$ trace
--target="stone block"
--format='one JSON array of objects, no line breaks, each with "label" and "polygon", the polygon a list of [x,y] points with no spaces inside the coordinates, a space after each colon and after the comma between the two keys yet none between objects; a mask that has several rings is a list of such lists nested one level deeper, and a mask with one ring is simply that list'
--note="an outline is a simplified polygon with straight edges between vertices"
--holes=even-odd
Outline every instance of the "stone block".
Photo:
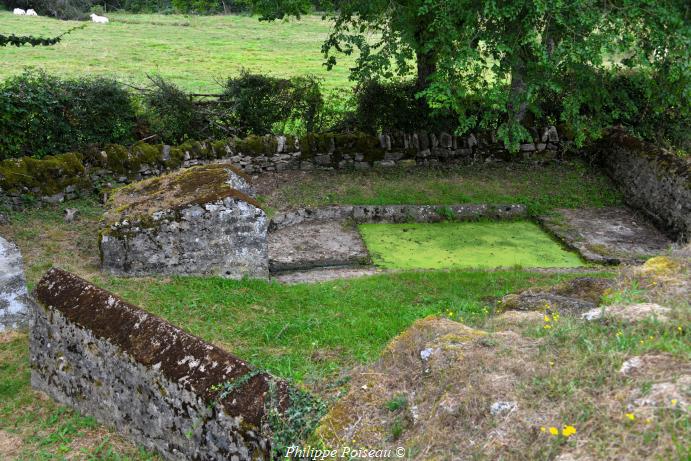
[{"label": "stone block", "polygon": [[131,184],[117,191],[110,200],[100,235],[100,249],[103,270],[111,274],[137,276],[160,274],[194,275],[217,275],[232,278],[268,276],[267,232],[268,220],[259,203],[253,198],[249,178],[229,164],[213,164],[189,169]]},{"label": "stone block", "polygon": [[19,328],[25,327],[28,323],[29,308],[31,301],[28,295],[20,251],[16,245],[0,237],[0,330]]}]

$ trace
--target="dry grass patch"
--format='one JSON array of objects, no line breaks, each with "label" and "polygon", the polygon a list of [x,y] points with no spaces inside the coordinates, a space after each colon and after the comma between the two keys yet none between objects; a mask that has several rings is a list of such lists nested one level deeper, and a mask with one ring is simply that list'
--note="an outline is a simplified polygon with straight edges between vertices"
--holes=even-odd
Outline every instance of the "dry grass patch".
[{"label": "dry grass patch", "polygon": [[15,459],[22,449],[23,442],[20,437],[5,431],[0,430],[0,459],[8,460]]}]

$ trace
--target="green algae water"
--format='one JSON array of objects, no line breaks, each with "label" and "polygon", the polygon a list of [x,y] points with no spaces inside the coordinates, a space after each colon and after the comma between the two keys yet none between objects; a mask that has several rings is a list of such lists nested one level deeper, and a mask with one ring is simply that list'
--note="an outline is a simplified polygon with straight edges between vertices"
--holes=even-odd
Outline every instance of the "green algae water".
[{"label": "green algae water", "polygon": [[363,224],[358,226],[375,265],[384,268],[401,269],[487,268],[519,266],[526,267],[577,267],[585,265],[578,255],[563,248],[534,223],[525,221],[505,222],[450,222],[426,224]]}]

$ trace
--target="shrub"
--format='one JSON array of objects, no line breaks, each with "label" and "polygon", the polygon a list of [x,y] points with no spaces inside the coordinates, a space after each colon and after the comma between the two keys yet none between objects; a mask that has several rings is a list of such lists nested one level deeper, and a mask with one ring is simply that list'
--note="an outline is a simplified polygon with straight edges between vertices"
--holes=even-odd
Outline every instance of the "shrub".
[{"label": "shrub", "polygon": [[355,91],[355,117],[358,130],[370,133],[391,130],[412,131],[421,129],[450,131],[454,129],[456,124],[454,115],[448,113],[442,113],[433,111],[426,107],[417,96],[416,82],[412,80],[402,80],[386,82],[381,82],[374,80],[367,80],[358,84]]},{"label": "shrub", "polygon": [[148,122],[150,131],[158,136],[162,142],[177,144],[187,139],[205,139],[211,137],[211,123],[200,105],[196,104],[192,97],[174,84],[166,81],[161,76],[150,76],[151,86],[144,94],[143,99],[145,116]]},{"label": "shrub", "polygon": [[27,71],[0,84],[0,159],[30,155],[39,158],[49,154],[56,154],[80,149],[91,144],[127,143],[132,141],[135,124],[135,113],[128,93],[115,81],[103,78],[89,78],[62,80],[39,71]]},{"label": "shrub", "polygon": [[286,132],[286,127],[292,127],[293,135],[295,131],[313,132],[323,105],[323,101],[318,80],[311,76],[285,79],[250,73],[244,70],[239,77],[228,79],[220,100],[233,116],[233,120],[240,134],[254,134],[261,135],[273,132]]}]

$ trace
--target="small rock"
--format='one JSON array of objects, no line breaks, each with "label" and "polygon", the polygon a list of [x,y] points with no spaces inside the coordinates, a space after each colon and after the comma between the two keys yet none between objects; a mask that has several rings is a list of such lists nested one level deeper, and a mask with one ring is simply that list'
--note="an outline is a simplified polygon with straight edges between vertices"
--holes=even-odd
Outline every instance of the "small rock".
[{"label": "small rock", "polygon": [[498,401],[493,403],[490,407],[490,412],[493,416],[497,416],[507,414],[512,412],[517,409],[517,401]]},{"label": "small rock", "polygon": [[63,193],[57,193],[57,194],[50,196],[43,197],[42,200],[47,203],[59,203],[63,202],[65,198],[65,194]]},{"label": "small rock", "polygon": [[638,303],[640,304],[620,305],[614,305],[601,308],[592,309],[582,314],[581,318],[588,321],[596,320],[607,317],[626,322],[633,323],[639,322],[646,319],[655,319],[661,322],[665,322],[669,320],[670,309],[655,303]]},{"label": "small rock", "polygon": [[2,213],[0,213],[0,225],[8,225],[10,224],[10,220],[8,216],[6,214]]},{"label": "small rock", "polygon": [[626,375],[635,370],[639,368],[642,364],[641,357],[636,356],[629,359],[624,362],[621,367],[619,371],[622,374]]},{"label": "small rock", "polygon": [[64,211],[64,222],[69,223],[75,222],[78,219],[80,212],[77,208],[65,208]]},{"label": "small rock", "polygon": [[434,353],[434,349],[430,348],[428,348],[421,350],[420,355],[420,356],[423,361],[427,361],[433,354]]}]

